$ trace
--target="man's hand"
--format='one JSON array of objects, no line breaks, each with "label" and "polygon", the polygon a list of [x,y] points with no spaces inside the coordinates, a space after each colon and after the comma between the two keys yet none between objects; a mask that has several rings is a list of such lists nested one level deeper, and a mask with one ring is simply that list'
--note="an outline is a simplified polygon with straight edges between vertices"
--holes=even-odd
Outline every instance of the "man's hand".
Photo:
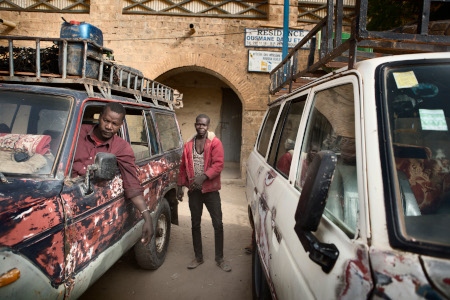
[{"label": "man's hand", "polygon": [[130,199],[142,215],[145,221],[142,230],[141,242],[145,245],[147,245],[150,241],[154,233],[152,219],[151,217],[149,208],[148,208],[142,195],[138,195]]},{"label": "man's hand", "polygon": [[144,214],[148,215],[143,217],[146,219],[146,220],[142,228],[142,233],[141,242],[145,245],[147,245],[150,241],[153,235],[153,228],[150,214],[148,211],[144,213]]},{"label": "man's hand", "polygon": [[181,186],[177,186],[177,192],[176,197],[178,201],[183,201],[184,191],[183,192],[183,187]]},{"label": "man's hand", "polygon": [[201,188],[201,187],[203,183],[208,177],[204,174],[200,175],[199,175],[194,178],[194,181],[192,185],[195,188]]}]

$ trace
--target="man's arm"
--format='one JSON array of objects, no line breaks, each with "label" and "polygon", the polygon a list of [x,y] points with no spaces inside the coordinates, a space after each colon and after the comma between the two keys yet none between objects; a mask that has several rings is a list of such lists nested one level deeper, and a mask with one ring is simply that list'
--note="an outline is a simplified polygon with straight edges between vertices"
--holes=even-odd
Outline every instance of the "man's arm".
[{"label": "man's arm", "polygon": [[153,226],[151,216],[143,195],[143,189],[140,184],[138,173],[138,169],[134,162],[135,160],[134,154],[129,144],[126,141],[116,153],[118,164],[122,177],[125,197],[130,199],[141,214],[145,221],[142,232],[141,242],[145,244],[149,243],[153,234]]},{"label": "man's arm", "polygon": [[204,174],[208,179],[212,179],[216,177],[222,172],[224,165],[224,153],[223,146],[221,142],[218,138],[214,138],[211,143],[210,151],[211,151],[210,157],[211,161],[210,166],[205,172]]},{"label": "man's arm", "polygon": [[153,233],[153,228],[152,219],[150,215],[150,211],[148,208],[142,195],[138,195],[130,199],[138,210],[140,211],[143,218],[144,218],[145,222],[143,226],[142,233],[141,242],[146,245],[149,243],[152,237]]},{"label": "man's arm", "polygon": [[183,147],[183,151],[179,169],[179,172],[177,180],[177,200],[181,201],[184,199],[182,199],[184,195],[183,186],[186,185],[187,180],[186,161],[186,147]]}]

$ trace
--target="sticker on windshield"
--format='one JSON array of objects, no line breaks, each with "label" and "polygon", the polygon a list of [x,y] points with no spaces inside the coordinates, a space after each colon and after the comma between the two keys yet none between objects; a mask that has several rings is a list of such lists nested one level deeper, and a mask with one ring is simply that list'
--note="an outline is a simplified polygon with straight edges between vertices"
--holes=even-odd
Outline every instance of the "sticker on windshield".
[{"label": "sticker on windshield", "polygon": [[409,71],[407,72],[394,72],[393,75],[398,89],[409,88],[416,86],[418,83],[417,79],[413,71]]},{"label": "sticker on windshield", "polygon": [[419,109],[419,113],[421,122],[422,129],[425,130],[446,131],[448,131],[448,127],[446,121],[444,113],[444,111],[440,109],[438,110],[423,109]]}]

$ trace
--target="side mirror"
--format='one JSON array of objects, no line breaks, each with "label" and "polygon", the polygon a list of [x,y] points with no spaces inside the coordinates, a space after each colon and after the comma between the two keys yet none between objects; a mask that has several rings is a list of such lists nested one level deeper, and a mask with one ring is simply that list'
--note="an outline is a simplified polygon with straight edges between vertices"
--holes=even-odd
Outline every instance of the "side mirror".
[{"label": "side mirror", "polygon": [[310,231],[316,231],[320,222],[326,203],[328,193],[336,166],[337,160],[336,154],[331,151],[320,151],[315,156],[308,169],[304,185],[300,197],[295,216],[296,223],[294,229],[306,252],[309,252],[309,258],[320,266],[324,272],[328,273],[332,270],[339,255],[339,251],[335,245],[320,242]]},{"label": "side mirror", "polygon": [[117,167],[117,159],[115,155],[110,153],[101,152],[97,153],[94,162],[95,163],[88,166],[83,189],[84,189],[84,194],[87,195],[91,194],[93,191],[91,184],[91,175],[93,178],[93,180],[100,181],[105,180],[109,180],[113,179],[116,173]]},{"label": "side mirror", "polygon": [[320,151],[315,156],[308,169],[303,187],[295,215],[296,224],[295,227],[296,230],[316,231],[323,213],[326,203],[328,192],[336,165],[337,159],[336,154],[332,151]]},{"label": "side mirror", "polygon": [[88,167],[88,169],[92,166],[92,168],[94,172],[94,178],[97,180],[109,180],[113,179],[116,173],[117,169],[117,160],[115,155],[110,153],[107,153],[101,152],[96,155],[95,159],[95,163],[92,165]]}]

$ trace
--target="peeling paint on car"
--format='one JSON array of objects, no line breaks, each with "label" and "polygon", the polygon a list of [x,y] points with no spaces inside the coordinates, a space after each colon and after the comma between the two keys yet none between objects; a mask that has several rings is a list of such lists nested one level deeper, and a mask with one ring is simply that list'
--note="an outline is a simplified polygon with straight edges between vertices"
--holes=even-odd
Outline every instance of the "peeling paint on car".
[{"label": "peeling paint on car", "polygon": [[[22,273],[23,278],[39,274],[39,286],[30,288],[30,293],[34,288],[41,294],[44,288],[56,298],[77,298],[90,282],[79,282],[78,277],[84,271],[103,253],[113,248],[122,237],[130,231],[135,230],[142,217],[131,201],[125,198],[120,173],[109,181],[100,181],[92,180],[92,193],[86,195],[85,178],[72,178],[68,176],[78,125],[74,124],[69,130],[60,151],[60,161],[56,164],[57,168],[51,175],[26,177],[21,175],[7,176],[8,183],[0,183],[0,245],[4,259],[14,256],[15,260],[12,262]],[[158,204],[170,189],[174,192],[182,150],[180,143],[180,147],[138,163],[140,181],[144,188],[144,197],[148,206],[152,211],[157,208]],[[72,113],[82,113],[81,107],[77,107]],[[20,280],[12,285],[19,286],[24,279]],[[84,102],[78,101],[76,105],[81,106]],[[26,260],[26,266],[18,263]],[[129,248],[133,245],[123,245]]]},{"label": "peeling paint on car", "polygon": [[433,284],[439,291],[445,295],[450,295],[450,280],[448,270],[450,270],[450,263],[448,260],[435,258],[432,257],[422,256],[423,265],[428,277]]},{"label": "peeling paint on car", "polygon": [[357,250],[357,259],[348,261],[345,267],[344,276],[342,279],[343,283],[343,288],[338,289],[338,299],[356,299],[361,297],[361,295],[368,295],[372,289],[373,285],[369,262],[366,250],[363,246]]},{"label": "peeling paint on car", "polygon": [[385,298],[396,299],[411,299],[419,297],[431,297],[434,299],[441,299],[442,297],[429,283],[422,267],[419,255],[410,253],[405,253],[399,254],[398,252],[390,251],[371,250],[370,255],[371,263],[374,275],[374,280],[375,284],[374,295]]}]

